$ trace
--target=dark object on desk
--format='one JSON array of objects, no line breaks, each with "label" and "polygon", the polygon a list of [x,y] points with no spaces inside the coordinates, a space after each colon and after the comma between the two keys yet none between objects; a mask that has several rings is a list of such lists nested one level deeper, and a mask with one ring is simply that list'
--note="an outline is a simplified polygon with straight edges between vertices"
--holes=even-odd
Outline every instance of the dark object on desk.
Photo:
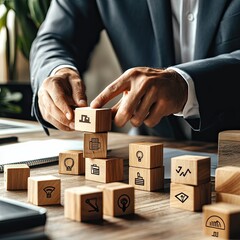
[{"label": "dark object on desk", "polygon": [[18,236],[18,234],[29,231],[32,232],[36,231],[37,232],[39,231],[43,232],[46,221],[46,209],[41,207],[33,206],[29,204],[10,199],[0,197],[0,239],[5,238],[12,236]]},{"label": "dark object on desk", "polygon": [[18,141],[18,137],[16,136],[11,136],[9,137],[1,137],[0,140],[0,145],[4,144],[17,143]]}]

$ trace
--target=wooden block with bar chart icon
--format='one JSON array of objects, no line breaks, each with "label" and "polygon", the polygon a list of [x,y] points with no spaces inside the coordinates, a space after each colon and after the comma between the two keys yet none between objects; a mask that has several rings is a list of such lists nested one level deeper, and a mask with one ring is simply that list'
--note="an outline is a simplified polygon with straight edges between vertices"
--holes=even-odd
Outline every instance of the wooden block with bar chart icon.
[{"label": "wooden block with bar chart icon", "polygon": [[93,133],[100,132],[107,132],[111,130],[112,119],[111,114],[111,109],[105,108],[101,108],[95,109],[88,107],[82,107],[80,108],[76,108],[75,111],[75,130],[87,132],[95,132]]},{"label": "wooden block with bar chart icon", "polygon": [[83,153],[84,158],[106,158],[107,156],[107,141],[108,133],[84,133],[84,149]]},{"label": "wooden block with bar chart icon", "polygon": [[84,186],[79,186],[81,187],[76,187],[65,189],[64,196],[64,216],[75,221],[81,222],[96,221],[102,220],[103,216],[103,194],[102,190],[98,189],[99,188]]},{"label": "wooden block with bar chart icon", "polygon": [[123,158],[112,157],[111,158],[101,159],[97,159],[85,158],[85,179],[104,183],[107,183],[119,181],[123,181]]},{"label": "wooden block with bar chart icon", "polygon": [[134,187],[131,185],[124,183],[118,182],[115,182],[111,183],[104,184],[97,186],[99,189],[103,190],[103,201],[104,199],[103,206],[103,214],[115,217],[113,216],[120,216],[124,215],[133,214],[134,212]]},{"label": "wooden block with bar chart icon", "polygon": [[46,175],[42,176],[28,177],[28,202],[29,202],[35,205],[51,205],[60,204],[61,198],[60,200],[61,194],[61,183],[60,178],[53,176],[49,175]]},{"label": "wooden block with bar chart icon", "polygon": [[212,203],[211,202],[211,183],[210,182],[195,186],[194,186],[176,183],[171,183],[170,188],[170,206],[172,207],[179,208],[191,211],[201,211],[203,205]]},{"label": "wooden block with bar chart icon", "polygon": [[85,160],[83,157],[83,151],[79,150],[69,150],[67,151],[66,151],[59,153],[59,173],[62,174],[68,174],[77,175],[84,174],[85,172]]},{"label": "wooden block with bar chart icon", "polygon": [[192,185],[197,186],[197,185],[209,182],[211,177],[210,172],[211,168],[211,164],[210,157],[206,156],[184,155],[180,156],[174,157],[171,160],[171,182]]},{"label": "wooden block with bar chart icon", "polygon": [[4,165],[4,185],[6,190],[23,190],[27,189],[28,185],[28,178],[30,175],[30,169],[28,165],[26,164],[12,164],[8,165]]},{"label": "wooden block with bar chart icon", "polygon": [[162,143],[142,142],[139,142],[135,143],[130,143],[129,146],[129,166],[133,167],[150,168],[154,168],[159,167],[163,165],[163,145]]},{"label": "wooden block with bar chart icon", "polygon": [[143,168],[129,167],[129,184],[134,186],[135,189],[143,190],[148,191],[156,191],[164,188],[164,167],[162,166],[163,167],[153,168],[151,169]]},{"label": "wooden block with bar chart icon", "polygon": [[239,185],[240,179],[240,167],[230,166],[223,166],[225,167],[220,167],[216,169],[215,174],[215,188],[216,192],[220,192],[233,194],[240,195],[240,183]]},{"label": "wooden block with bar chart icon", "polygon": [[240,239],[240,206],[238,205],[231,204],[227,203],[216,203],[212,204],[203,206],[203,230],[204,234],[212,237],[224,239]]}]

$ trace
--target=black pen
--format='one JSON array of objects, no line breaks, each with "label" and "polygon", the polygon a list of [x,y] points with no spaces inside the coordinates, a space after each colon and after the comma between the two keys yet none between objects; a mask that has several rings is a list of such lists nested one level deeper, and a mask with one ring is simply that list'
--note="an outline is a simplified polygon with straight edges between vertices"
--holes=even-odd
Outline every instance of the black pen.
[{"label": "black pen", "polygon": [[9,136],[11,137],[4,137],[0,138],[0,145],[3,144],[15,143],[18,142],[18,137],[14,136]]}]

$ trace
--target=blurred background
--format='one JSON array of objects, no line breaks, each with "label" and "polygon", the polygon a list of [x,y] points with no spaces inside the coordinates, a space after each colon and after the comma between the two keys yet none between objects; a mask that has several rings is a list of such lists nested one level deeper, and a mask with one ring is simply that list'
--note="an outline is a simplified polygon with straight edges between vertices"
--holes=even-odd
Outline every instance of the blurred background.
[{"label": "blurred background", "polygon": [[[52,0],[0,0],[0,117],[6,117],[30,120],[36,120],[30,115],[31,107],[31,103],[32,95],[30,83],[29,68],[29,55],[31,44],[34,39],[41,24],[44,20],[50,4]],[[86,84],[88,100],[89,102],[111,82],[121,75],[121,70],[106,33],[103,31],[101,35],[100,41],[93,53],[89,70],[85,73],[84,78]],[[128,132],[131,126],[127,125],[123,128],[118,128],[113,124],[113,131],[124,132]],[[106,107],[111,107],[121,98],[119,97],[107,104]]]}]

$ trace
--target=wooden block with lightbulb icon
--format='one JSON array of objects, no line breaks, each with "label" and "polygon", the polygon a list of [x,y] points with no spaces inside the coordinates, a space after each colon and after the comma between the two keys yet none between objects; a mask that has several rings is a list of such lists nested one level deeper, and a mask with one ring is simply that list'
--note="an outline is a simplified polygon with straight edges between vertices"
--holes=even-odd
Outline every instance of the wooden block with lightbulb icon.
[{"label": "wooden block with lightbulb icon", "polygon": [[28,180],[28,202],[29,202],[35,205],[51,205],[60,204],[61,198],[60,200],[61,194],[61,183],[60,178],[53,176],[49,175],[45,175],[43,176],[39,176],[29,177]]},{"label": "wooden block with lightbulb icon", "polygon": [[84,174],[85,172],[85,160],[83,156],[83,151],[81,150],[69,150],[67,151],[66,151],[59,153],[59,173],[62,174],[68,174],[77,175]]},{"label": "wooden block with lightbulb icon", "polygon": [[64,194],[64,216],[69,219],[79,222],[98,221],[102,220],[103,216],[103,191],[95,187],[84,186],[80,186],[78,187],[74,187],[65,189]]},{"label": "wooden block with lightbulb icon", "polygon": [[103,184],[96,186],[100,189],[103,190],[103,214],[114,217],[132,214],[134,213],[134,186],[125,183],[119,182],[113,182],[111,183]]},{"label": "wooden block with lightbulb icon", "polygon": [[138,142],[134,143],[130,143],[129,146],[129,166],[131,167],[148,168],[152,168],[161,167],[163,164],[163,145],[162,143],[142,142]]},{"label": "wooden block with lightbulb icon", "polygon": [[106,108],[99,108],[95,109],[88,107],[83,107],[79,108],[75,108],[75,130],[79,131],[88,132],[92,132],[96,133],[103,132],[107,132],[111,130],[112,119],[111,110],[112,109]]}]

